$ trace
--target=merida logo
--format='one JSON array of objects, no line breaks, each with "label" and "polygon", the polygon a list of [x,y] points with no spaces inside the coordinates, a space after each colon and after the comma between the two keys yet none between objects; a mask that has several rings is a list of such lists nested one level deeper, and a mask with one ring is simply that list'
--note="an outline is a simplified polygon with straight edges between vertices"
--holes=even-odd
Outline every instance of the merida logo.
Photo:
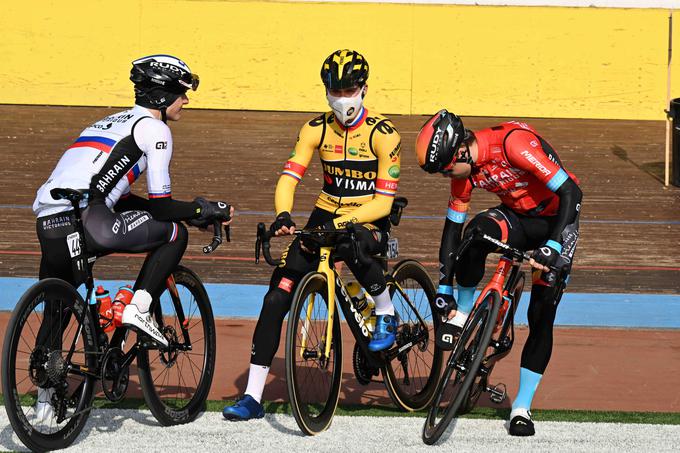
[{"label": "merida logo", "polygon": [[106,189],[113,181],[117,182],[117,177],[121,172],[125,170],[125,166],[131,162],[130,157],[123,155],[113,166],[113,168],[108,170],[105,174],[103,174],[97,182],[96,189],[103,193],[106,193]]},{"label": "merida logo", "polygon": [[552,172],[548,169],[540,162],[530,153],[526,150],[525,150],[521,152],[522,157],[523,156],[531,163],[542,173],[547,176],[549,176]]}]

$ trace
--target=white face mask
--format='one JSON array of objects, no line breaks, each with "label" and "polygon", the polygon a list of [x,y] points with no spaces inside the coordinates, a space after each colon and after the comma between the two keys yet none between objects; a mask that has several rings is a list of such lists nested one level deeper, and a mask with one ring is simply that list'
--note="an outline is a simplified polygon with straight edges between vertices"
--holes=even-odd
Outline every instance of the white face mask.
[{"label": "white face mask", "polygon": [[327,91],[327,99],[330,106],[339,122],[344,125],[349,125],[354,120],[361,110],[364,90],[363,89],[358,91],[356,95],[352,97],[337,97],[331,96]]}]

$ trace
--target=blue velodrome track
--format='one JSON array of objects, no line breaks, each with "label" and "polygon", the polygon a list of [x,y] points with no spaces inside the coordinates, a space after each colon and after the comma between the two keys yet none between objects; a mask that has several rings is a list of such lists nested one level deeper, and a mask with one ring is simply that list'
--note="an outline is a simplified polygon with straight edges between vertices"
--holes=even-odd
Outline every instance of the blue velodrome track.
[{"label": "blue velodrome track", "polygon": [[[557,314],[556,325],[564,326],[612,327],[659,329],[680,329],[680,295],[652,294],[571,293],[566,293],[563,297]],[[263,285],[229,284],[207,283],[206,287],[213,305],[215,316],[222,317],[257,318],[267,286]],[[23,292],[37,280],[29,278],[7,278],[0,278],[0,310],[5,311],[12,310]],[[516,323],[527,324],[526,311],[529,294],[524,294],[517,314]],[[97,284],[102,285],[113,294],[120,285],[133,283],[129,281],[98,280]]]}]

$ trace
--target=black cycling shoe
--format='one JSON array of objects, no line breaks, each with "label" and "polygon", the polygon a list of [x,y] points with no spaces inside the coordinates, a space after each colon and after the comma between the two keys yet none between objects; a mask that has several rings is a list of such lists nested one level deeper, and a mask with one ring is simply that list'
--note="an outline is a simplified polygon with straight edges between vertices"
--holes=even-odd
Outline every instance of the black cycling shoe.
[{"label": "black cycling shoe", "polygon": [[532,436],[535,434],[535,430],[533,421],[529,418],[520,415],[516,415],[510,422],[509,429],[509,434],[513,436]]}]

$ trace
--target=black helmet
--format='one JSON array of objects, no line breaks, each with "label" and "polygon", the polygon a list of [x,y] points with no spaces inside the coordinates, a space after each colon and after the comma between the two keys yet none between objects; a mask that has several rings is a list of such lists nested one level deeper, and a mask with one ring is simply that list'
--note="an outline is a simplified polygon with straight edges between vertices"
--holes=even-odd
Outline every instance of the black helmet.
[{"label": "black helmet", "polygon": [[363,86],[367,81],[369,74],[369,65],[363,56],[357,52],[352,50],[345,49],[335,51],[324,60],[321,70],[321,79],[327,89],[346,89],[358,86]]},{"label": "black helmet", "polygon": [[176,57],[168,55],[151,55],[133,61],[129,79],[134,83],[136,103],[145,107],[162,110],[167,108],[180,96],[190,89],[196,90],[199,84],[199,78],[197,74],[192,74],[190,69],[183,61]]},{"label": "black helmet", "polygon": [[467,132],[460,117],[443,109],[429,119],[422,127],[416,139],[416,153],[418,162],[421,167],[429,173],[433,173],[440,172],[453,162],[456,152],[467,136]]}]

